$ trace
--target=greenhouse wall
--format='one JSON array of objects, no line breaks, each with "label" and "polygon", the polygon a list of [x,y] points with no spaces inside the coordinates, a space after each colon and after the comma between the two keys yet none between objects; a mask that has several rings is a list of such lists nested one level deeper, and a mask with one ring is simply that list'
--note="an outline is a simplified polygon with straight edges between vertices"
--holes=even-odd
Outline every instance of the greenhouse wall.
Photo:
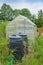
[{"label": "greenhouse wall", "polygon": [[21,32],[22,34],[26,34],[27,35],[29,39],[34,39],[37,34],[36,35],[37,30],[37,26],[31,21],[27,18],[21,15],[17,16],[13,21],[7,23],[9,24],[6,26],[6,35],[7,39],[10,35],[15,35]]}]

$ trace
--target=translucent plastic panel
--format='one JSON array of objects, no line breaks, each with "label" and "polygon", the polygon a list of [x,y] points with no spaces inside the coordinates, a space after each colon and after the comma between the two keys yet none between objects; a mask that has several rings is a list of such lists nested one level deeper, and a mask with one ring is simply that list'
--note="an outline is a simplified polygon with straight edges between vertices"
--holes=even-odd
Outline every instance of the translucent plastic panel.
[{"label": "translucent plastic panel", "polygon": [[36,34],[36,28],[34,23],[27,18],[21,15],[20,15],[16,17],[13,21],[9,22],[6,28],[6,36],[9,37],[10,35],[14,35],[20,33],[20,32],[24,34],[24,33],[27,34],[28,38],[34,38]]}]

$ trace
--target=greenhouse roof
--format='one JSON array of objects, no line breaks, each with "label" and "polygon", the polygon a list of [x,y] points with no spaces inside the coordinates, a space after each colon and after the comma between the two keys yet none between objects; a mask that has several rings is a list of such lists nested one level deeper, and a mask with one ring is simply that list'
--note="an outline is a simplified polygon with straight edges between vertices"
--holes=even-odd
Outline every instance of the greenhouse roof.
[{"label": "greenhouse roof", "polygon": [[[37,27],[31,20],[26,17],[22,15],[18,15],[18,16],[13,19],[13,20],[8,22],[8,26],[7,24],[8,27],[11,26],[13,27],[16,21],[16,25],[20,23],[20,22],[24,23],[23,22],[27,25],[28,24],[30,24],[29,27],[31,24],[31,27],[35,27],[33,26]],[[27,24],[26,23],[27,21]]]},{"label": "greenhouse roof", "polygon": [[24,20],[28,22],[33,25],[35,25],[31,20],[26,17],[22,15],[19,15],[14,19],[16,23],[16,20]]}]

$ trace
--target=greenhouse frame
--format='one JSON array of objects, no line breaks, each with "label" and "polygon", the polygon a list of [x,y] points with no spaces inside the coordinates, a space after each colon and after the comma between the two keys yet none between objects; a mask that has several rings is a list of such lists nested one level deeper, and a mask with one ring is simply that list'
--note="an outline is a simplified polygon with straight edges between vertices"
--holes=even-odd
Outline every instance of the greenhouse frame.
[{"label": "greenhouse frame", "polygon": [[30,39],[34,40],[35,36],[36,38],[37,32],[37,26],[30,20],[26,17],[21,15],[17,15],[19,16],[15,17],[13,21],[9,21],[7,26],[6,27],[6,35],[7,39],[10,35],[17,35],[19,33],[26,34],[29,40]]}]

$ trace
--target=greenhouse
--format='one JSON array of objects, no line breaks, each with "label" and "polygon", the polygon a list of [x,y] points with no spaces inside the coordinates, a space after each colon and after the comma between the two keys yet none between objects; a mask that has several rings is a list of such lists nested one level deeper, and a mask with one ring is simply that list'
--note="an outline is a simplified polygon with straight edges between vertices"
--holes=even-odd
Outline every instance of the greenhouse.
[{"label": "greenhouse", "polygon": [[17,15],[19,16],[15,17],[13,21],[9,21],[7,26],[6,27],[6,35],[7,39],[10,35],[17,35],[19,33],[26,34],[28,37],[28,39],[34,39],[36,35],[37,26],[30,20],[26,17],[21,15]]}]

